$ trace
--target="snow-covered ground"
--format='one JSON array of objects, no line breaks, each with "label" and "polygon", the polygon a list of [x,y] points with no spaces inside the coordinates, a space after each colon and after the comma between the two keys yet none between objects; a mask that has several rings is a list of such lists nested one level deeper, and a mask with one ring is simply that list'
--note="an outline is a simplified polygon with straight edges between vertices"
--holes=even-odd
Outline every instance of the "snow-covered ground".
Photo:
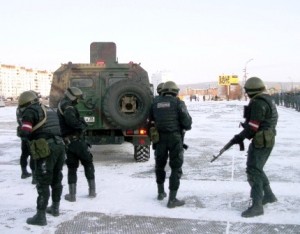
[{"label": "snow-covered ground", "polygon": [[[97,197],[93,199],[87,197],[88,188],[82,165],[79,169],[78,176],[77,201],[74,203],[66,202],[62,196],[61,207],[61,214],[58,218],[47,215],[48,226],[43,227],[27,225],[25,220],[35,214],[37,192],[35,186],[31,184],[31,178],[25,179],[20,178],[21,173],[19,164],[20,150],[20,140],[16,135],[15,106],[0,108],[0,208],[0,233],[54,233],[58,225],[73,218],[81,212],[98,212],[110,215],[125,215],[178,218],[206,221],[218,221],[246,223],[287,224],[296,225],[295,233],[300,233],[300,208],[300,137],[299,128],[300,112],[282,107],[278,107],[279,117],[277,132],[276,145],[265,167],[265,171],[269,177],[273,189],[278,199],[277,203],[265,205],[263,216],[245,219],[240,216],[241,212],[249,206],[249,193],[250,189],[245,175],[246,151],[240,152],[238,146],[234,146],[214,162],[210,163],[213,155],[217,153],[236,133],[240,132],[239,122],[243,121],[243,106],[246,102],[233,101],[207,102],[191,102],[187,100],[186,103],[193,119],[193,129],[187,132],[185,142],[190,146],[185,153],[184,172],[178,194],[178,199],[185,199],[186,205],[180,208],[170,209],[166,207],[167,199],[159,202],[156,198],[157,192],[155,180],[153,151],[150,161],[145,163],[135,163],[133,156],[133,148],[131,144],[125,144],[118,146],[93,146],[92,151],[95,159],[96,175]],[[67,178],[67,168],[64,167],[63,196],[68,193]],[[245,148],[250,143],[246,139]],[[168,176],[171,171],[167,168]]]}]

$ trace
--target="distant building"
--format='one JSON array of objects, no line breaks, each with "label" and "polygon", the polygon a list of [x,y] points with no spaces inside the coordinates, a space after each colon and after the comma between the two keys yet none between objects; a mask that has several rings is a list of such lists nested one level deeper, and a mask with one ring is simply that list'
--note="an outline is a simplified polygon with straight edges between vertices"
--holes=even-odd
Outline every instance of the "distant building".
[{"label": "distant building", "polygon": [[167,71],[160,71],[158,72],[157,72],[153,74],[152,73],[151,80],[152,85],[153,83],[154,91],[154,95],[158,95],[156,91],[157,86],[162,82],[170,81],[171,79],[171,73]]},{"label": "distant building", "polygon": [[39,70],[28,68],[12,65],[0,64],[0,96],[4,96],[6,98],[10,98],[15,100],[23,91],[29,90],[33,90],[39,93],[43,98],[49,95],[53,74],[52,72],[43,70]]}]

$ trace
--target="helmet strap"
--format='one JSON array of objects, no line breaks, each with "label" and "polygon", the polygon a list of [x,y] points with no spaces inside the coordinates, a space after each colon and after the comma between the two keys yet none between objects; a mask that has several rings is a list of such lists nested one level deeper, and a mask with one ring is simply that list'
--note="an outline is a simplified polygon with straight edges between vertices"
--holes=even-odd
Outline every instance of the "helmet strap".
[{"label": "helmet strap", "polygon": [[73,96],[77,98],[75,94],[74,94],[70,88],[68,88],[68,90],[72,96]]}]

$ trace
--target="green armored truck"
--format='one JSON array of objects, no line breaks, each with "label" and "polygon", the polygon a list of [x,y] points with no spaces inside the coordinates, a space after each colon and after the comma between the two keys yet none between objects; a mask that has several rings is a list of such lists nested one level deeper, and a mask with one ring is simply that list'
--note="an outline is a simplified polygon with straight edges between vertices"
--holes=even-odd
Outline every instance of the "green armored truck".
[{"label": "green armored truck", "polygon": [[150,140],[148,134],[148,119],[149,109],[153,99],[153,87],[149,81],[148,74],[139,64],[131,62],[127,63],[118,63],[116,55],[116,44],[112,42],[94,42],[90,44],[90,63],[86,64],[82,63],[78,63],[74,64],[70,62],[66,64],[62,64],[60,68],[54,72],[50,93],[49,102],[50,107],[57,108],[59,100],[63,97],[65,90],[69,87],[77,87],[81,89],[84,94],[84,100],[78,104],[78,109],[81,115],[88,124],[88,127],[85,136],[88,142],[93,145],[116,144],[121,144],[128,141],[134,145],[134,159],[138,162],[148,161],[150,157]]}]

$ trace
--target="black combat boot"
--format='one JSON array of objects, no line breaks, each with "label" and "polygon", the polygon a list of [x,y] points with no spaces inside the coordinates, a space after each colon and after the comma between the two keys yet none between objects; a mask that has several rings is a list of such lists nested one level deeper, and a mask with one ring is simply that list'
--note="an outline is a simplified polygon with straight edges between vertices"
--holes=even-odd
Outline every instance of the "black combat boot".
[{"label": "black combat boot", "polygon": [[92,198],[96,197],[96,190],[95,179],[90,179],[89,181],[88,179],[89,190],[89,194],[88,196]]},{"label": "black combat boot", "polygon": [[34,225],[44,226],[47,225],[46,215],[45,210],[37,210],[37,213],[32,217],[27,219],[27,224]]},{"label": "black combat boot", "polygon": [[178,200],[176,197],[177,193],[177,191],[170,191],[169,196],[169,202],[168,200],[167,207],[170,208],[174,208],[180,206],[182,206],[186,203],[182,200]]},{"label": "black combat boot", "polygon": [[47,207],[46,212],[47,213],[52,215],[56,217],[59,216],[59,210],[60,202],[52,202],[52,205],[49,207]]},{"label": "black combat boot", "polygon": [[76,184],[69,184],[69,194],[66,194],[65,196],[65,200],[67,200],[71,202],[75,202],[76,200]]},{"label": "black combat boot", "polygon": [[32,174],[27,171],[26,167],[22,167],[21,169],[22,171],[21,178],[24,179],[30,177]]},{"label": "black combat boot", "polygon": [[263,215],[264,213],[262,202],[261,200],[253,200],[253,202],[252,206],[248,208],[248,209],[243,212],[242,212],[241,216],[246,218],[251,217]]},{"label": "black combat boot", "polygon": [[164,190],[164,184],[157,184],[158,190],[158,194],[157,199],[159,200],[163,200],[167,195]]},{"label": "black combat boot", "polygon": [[32,176],[32,184],[37,184],[37,181],[35,171],[33,171]]},{"label": "black combat boot", "polygon": [[264,189],[264,195],[262,201],[262,205],[264,205],[268,203],[272,203],[277,202],[277,198],[276,197],[272,191],[270,185],[265,185],[263,189]]}]

